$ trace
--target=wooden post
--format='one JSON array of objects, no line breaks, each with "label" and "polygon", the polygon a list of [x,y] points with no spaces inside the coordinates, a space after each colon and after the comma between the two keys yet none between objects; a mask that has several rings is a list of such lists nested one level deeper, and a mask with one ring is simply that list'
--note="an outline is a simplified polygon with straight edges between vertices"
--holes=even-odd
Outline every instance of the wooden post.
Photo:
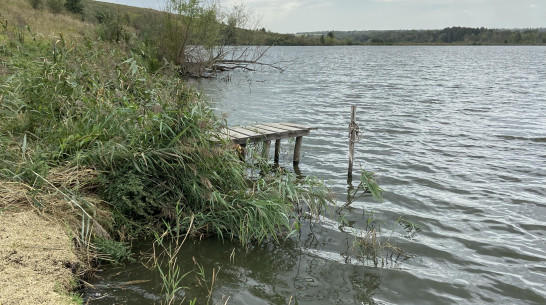
[{"label": "wooden post", "polygon": [[275,142],[275,149],[274,162],[275,164],[279,164],[280,150],[280,146],[281,140],[279,139],[278,138]]},{"label": "wooden post", "polygon": [[351,106],[351,122],[349,125],[349,158],[348,173],[348,177],[352,177],[353,166],[354,156],[354,144],[356,140],[356,131],[357,133],[356,126],[355,118],[356,112],[356,106]]},{"label": "wooden post", "polygon": [[240,144],[238,147],[239,159],[244,162],[245,161],[246,153],[246,144]]},{"label": "wooden post", "polygon": [[303,176],[301,171],[299,167],[299,164],[293,164],[294,173],[295,173],[297,178],[300,179],[304,179],[305,177]]},{"label": "wooden post", "polygon": [[301,148],[302,140],[303,136],[297,136],[296,139],[294,151],[293,163],[296,164],[300,163],[299,162]]},{"label": "wooden post", "polygon": [[271,141],[265,141],[264,143],[263,141],[262,153],[262,157],[267,159],[269,155],[269,153]]}]

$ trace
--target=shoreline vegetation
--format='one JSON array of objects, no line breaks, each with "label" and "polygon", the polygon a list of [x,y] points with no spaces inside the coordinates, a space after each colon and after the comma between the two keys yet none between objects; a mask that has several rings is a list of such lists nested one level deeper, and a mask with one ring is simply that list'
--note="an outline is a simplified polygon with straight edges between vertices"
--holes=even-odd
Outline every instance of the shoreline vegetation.
[{"label": "shoreline vegetation", "polygon": [[[0,278],[19,277],[25,284],[10,280],[0,287],[0,304],[44,304],[81,303],[82,299],[71,291],[78,279],[86,276],[97,263],[108,261],[117,263],[132,259],[129,244],[132,239],[154,237],[160,232],[167,232],[167,237],[179,236],[181,231],[194,238],[213,236],[238,240],[243,246],[268,240],[278,241],[294,231],[300,218],[317,216],[331,203],[330,191],[316,178],[297,179],[292,173],[275,170],[257,156],[250,162],[242,162],[232,144],[219,133],[226,123],[214,114],[201,94],[188,85],[179,68],[167,60],[159,61],[149,45],[123,28],[125,39],[103,39],[119,27],[82,21],[79,14],[45,8],[33,9],[30,1],[7,0],[0,4],[0,227],[2,241],[12,245],[0,252]],[[39,266],[29,249],[40,249],[54,261],[47,266]],[[33,233],[27,226],[47,235],[24,239],[24,232]],[[29,289],[48,292],[34,299],[27,295]],[[49,249],[73,255],[56,258],[47,253]],[[36,273],[50,274],[54,277],[40,282]],[[19,265],[28,266],[32,272],[17,272]],[[167,303],[175,301],[173,294]]]},{"label": "shoreline vegetation", "polygon": [[[188,1],[193,5],[174,7],[170,14],[155,11],[93,1],[62,0],[3,0],[0,4],[0,246],[0,304],[60,304],[81,303],[82,299],[72,291],[97,263],[107,261],[117,263],[132,259],[128,244],[135,238],[193,237],[198,238],[213,236],[238,240],[242,245],[269,240],[278,241],[296,231],[301,217],[318,217],[333,202],[326,185],[315,178],[298,179],[293,174],[275,170],[257,156],[250,162],[241,162],[235,148],[219,134],[226,122],[215,116],[202,95],[187,84],[186,76],[199,76],[223,62],[228,52],[210,53],[227,46],[237,46],[244,53],[250,51],[249,45],[285,45],[322,38],[270,33],[263,29],[242,29],[240,8],[223,15],[216,7],[201,7],[199,1]],[[231,60],[232,68],[250,69],[247,65],[256,64],[264,53],[259,51],[257,57]],[[171,284],[169,303],[173,303],[178,281],[176,276],[166,280]],[[325,35],[324,44],[341,42],[333,32]],[[174,34],[185,28],[188,35],[181,40]],[[380,189],[367,181],[367,191]],[[522,31],[520,43],[529,40]],[[43,273],[52,276],[40,280]]]}]

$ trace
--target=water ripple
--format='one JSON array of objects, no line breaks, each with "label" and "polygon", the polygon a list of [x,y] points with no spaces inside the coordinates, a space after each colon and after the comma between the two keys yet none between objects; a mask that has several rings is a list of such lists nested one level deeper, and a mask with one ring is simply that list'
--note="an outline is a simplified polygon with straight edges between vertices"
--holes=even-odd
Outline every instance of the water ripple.
[{"label": "water ripple", "polygon": [[[205,89],[217,109],[230,114],[229,123],[242,125],[264,122],[286,121],[317,126],[321,128],[304,138],[301,170],[328,181],[343,204],[346,198],[347,132],[350,105],[358,105],[358,120],[363,136],[355,151],[356,166],[375,171],[385,192],[385,202],[377,203],[366,196],[343,211],[358,236],[366,226],[366,211],[375,210],[380,221],[389,226],[401,216],[420,225],[422,231],[410,240],[395,236],[416,257],[403,263],[399,269],[379,272],[380,284],[372,294],[379,304],[456,304],[494,302],[500,304],[545,304],[546,260],[546,200],[546,86],[545,67],[546,49],[537,47],[358,47],[312,48],[273,48],[294,61],[283,75],[256,72],[252,74],[233,72],[231,84],[207,79]],[[332,286],[339,287],[350,286],[351,301],[338,296],[326,300],[359,304],[355,299],[366,300],[353,289],[370,280],[366,277],[339,276],[344,280],[333,280],[343,253],[355,237],[340,232],[338,219],[333,218],[315,231],[323,240],[321,245],[310,249],[307,255],[325,260],[319,264],[324,271],[299,274],[303,278],[313,278],[317,286],[306,288],[312,294]],[[348,275],[358,266],[343,268]],[[310,295],[302,304],[314,304]],[[248,84],[247,79],[266,80]],[[284,165],[290,164],[288,153]]]}]

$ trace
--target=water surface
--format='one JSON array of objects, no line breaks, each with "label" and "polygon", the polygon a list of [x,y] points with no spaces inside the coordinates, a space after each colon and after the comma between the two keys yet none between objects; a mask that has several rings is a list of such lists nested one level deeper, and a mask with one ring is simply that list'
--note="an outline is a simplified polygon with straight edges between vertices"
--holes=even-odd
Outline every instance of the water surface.
[{"label": "water surface", "polygon": [[[278,245],[264,244],[247,250],[227,241],[210,240],[188,243],[182,258],[188,268],[195,268],[193,257],[209,274],[219,269],[213,296],[217,304],[229,296],[231,304],[311,304],[546,304],[546,94],[546,47],[466,46],[391,46],[385,47],[285,47],[270,49],[271,60],[283,59],[286,71],[229,72],[230,81],[224,81],[225,76],[199,82],[218,113],[227,113],[229,125],[247,125],[266,122],[290,122],[320,127],[303,140],[300,169],[304,175],[314,175],[326,181],[337,195],[339,206],[343,206],[347,196],[347,131],[351,105],[358,105],[357,119],[363,139],[355,145],[355,174],[360,167],[376,172],[385,193],[383,203],[366,196],[324,218],[322,222],[305,224],[299,235]],[[157,302],[161,284],[158,275],[135,265],[118,274],[118,270],[108,270],[96,284],[101,297],[89,304],[125,303],[130,304]],[[356,237],[362,235],[371,210],[384,237],[402,249],[410,258],[386,259],[382,268],[356,259],[351,247]],[[188,279],[187,297],[205,298],[206,291]],[[409,233],[394,222],[401,217],[418,225],[421,231]],[[284,152],[281,162],[290,168],[292,144],[283,141]],[[124,286],[118,283],[142,278],[155,280],[144,284]]]}]

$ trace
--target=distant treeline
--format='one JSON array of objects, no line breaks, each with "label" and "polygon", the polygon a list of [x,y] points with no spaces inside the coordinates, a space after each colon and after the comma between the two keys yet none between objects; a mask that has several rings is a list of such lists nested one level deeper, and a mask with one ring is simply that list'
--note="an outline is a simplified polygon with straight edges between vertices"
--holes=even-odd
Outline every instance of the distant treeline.
[{"label": "distant treeline", "polygon": [[534,29],[494,29],[462,27],[451,27],[440,30],[417,30],[359,31],[335,31],[298,33],[294,39],[299,40],[303,38],[313,42],[318,45],[323,44],[339,44],[343,45],[362,44],[470,44],[508,44],[541,45],[546,44],[546,28]]},{"label": "distant treeline", "polygon": [[[377,30],[355,31],[321,31],[292,34],[283,34],[271,32],[263,28],[250,30],[239,28],[222,23],[220,27],[221,34],[219,38],[224,44],[239,45],[261,45],[265,46],[280,45],[284,46],[329,45],[369,45],[412,44],[434,44],[497,45],[501,44],[522,45],[546,45],[546,28],[532,29],[496,29],[461,27],[451,27],[438,30]],[[82,14],[82,19],[101,24],[104,31],[102,39],[113,40],[128,40],[132,33],[147,42],[152,41],[163,33],[162,25],[164,21],[163,12],[154,10],[102,2],[84,0],[85,7],[77,7],[77,12]],[[71,0],[66,3],[80,2],[75,0]],[[41,0],[29,1],[34,2],[42,2]]]},{"label": "distant treeline", "polygon": [[[417,44],[450,44],[481,45],[495,44],[528,45],[546,45],[546,28],[532,29],[497,29],[462,27],[451,27],[438,30],[377,30],[355,31],[322,31],[291,34],[283,34],[271,32],[263,28],[255,30],[235,29],[236,34],[230,36],[230,43],[240,45],[263,45],[267,46],[276,45],[288,46],[325,45],[362,45]],[[101,22],[101,17],[114,14],[121,23],[136,30],[137,35],[149,39],[156,35],[157,25],[161,23],[163,13],[158,11],[94,1],[87,2],[86,19]]]}]

